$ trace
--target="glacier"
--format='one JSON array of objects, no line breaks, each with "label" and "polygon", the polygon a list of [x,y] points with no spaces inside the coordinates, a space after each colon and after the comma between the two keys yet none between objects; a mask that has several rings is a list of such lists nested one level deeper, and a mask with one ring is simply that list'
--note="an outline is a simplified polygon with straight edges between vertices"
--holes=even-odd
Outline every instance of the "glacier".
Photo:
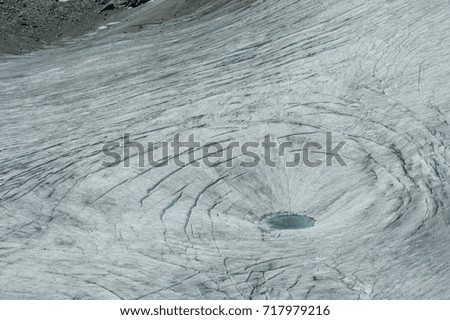
[{"label": "glacier", "polygon": [[[155,7],[166,5],[165,0],[155,0],[132,10],[127,17],[87,35],[22,56],[0,55],[0,237],[0,299],[450,299],[450,207],[449,188],[450,130],[450,7],[448,1],[403,0],[389,1],[271,0],[206,2],[188,14],[169,21],[155,22]],[[347,166],[286,167],[286,157],[276,157],[276,168],[260,164],[254,168],[220,165],[204,167],[139,165],[135,152],[130,159],[130,166],[102,166],[105,156],[101,148],[107,142],[120,142],[124,133],[143,143],[169,141],[178,133],[185,137],[193,133],[203,141],[261,141],[267,133],[298,146],[308,141],[322,141],[327,131],[338,141],[347,141],[341,152]],[[263,226],[265,217],[282,212],[305,215],[316,221],[312,227],[301,229],[273,229]],[[192,151],[199,158],[199,150]]]}]

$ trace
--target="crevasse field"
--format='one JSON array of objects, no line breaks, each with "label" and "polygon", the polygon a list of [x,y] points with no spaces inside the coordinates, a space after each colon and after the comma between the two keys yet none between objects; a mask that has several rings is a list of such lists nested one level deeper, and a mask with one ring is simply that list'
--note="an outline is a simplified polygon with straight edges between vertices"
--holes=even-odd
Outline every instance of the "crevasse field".
[{"label": "crevasse field", "polygon": [[[450,202],[449,193],[450,85],[450,5],[448,1],[405,0],[393,1],[295,0],[222,1],[197,16],[187,16],[161,24],[145,22],[162,0],[133,9],[127,19],[83,37],[24,56],[0,56],[0,299],[450,299]],[[165,166],[140,165],[133,147],[129,166],[101,166],[106,159],[101,147],[107,142],[122,142],[124,133],[140,143],[171,141],[177,132],[186,139],[192,133],[204,142],[261,141],[267,133],[300,149],[307,141],[323,141],[326,132],[332,133],[334,142],[347,141],[340,153],[348,166],[286,167],[287,156],[275,157],[276,168],[261,163],[252,169],[238,165],[244,154],[233,154],[233,166],[227,166],[225,161],[214,166],[178,166],[171,161]],[[265,218],[280,212],[310,216],[316,223],[307,229],[278,229],[265,226]],[[200,149],[169,155],[169,159],[201,156]]]}]

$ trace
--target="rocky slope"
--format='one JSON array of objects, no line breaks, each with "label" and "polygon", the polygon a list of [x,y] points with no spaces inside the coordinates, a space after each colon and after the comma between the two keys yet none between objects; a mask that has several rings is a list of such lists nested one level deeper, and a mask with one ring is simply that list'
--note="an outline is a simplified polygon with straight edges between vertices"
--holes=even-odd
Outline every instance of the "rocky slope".
[{"label": "rocky slope", "polygon": [[47,0],[0,0],[0,44],[0,54],[4,53],[15,54],[28,52],[40,48],[44,45],[59,42],[63,39],[76,37],[93,31],[98,27],[108,22],[113,21],[124,8],[132,8],[148,2],[148,0]]}]

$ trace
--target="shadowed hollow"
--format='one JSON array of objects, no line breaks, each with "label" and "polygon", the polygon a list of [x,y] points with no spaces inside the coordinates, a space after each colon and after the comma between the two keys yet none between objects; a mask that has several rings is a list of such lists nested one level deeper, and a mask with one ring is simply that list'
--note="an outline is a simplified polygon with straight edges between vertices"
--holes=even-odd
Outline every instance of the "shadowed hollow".
[{"label": "shadowed hollow", "polygon": [[315,219],[311,217],[304,215],[298,215],[285,213],[281,213],[273,216],[267,217],[266,221],[269,226],[274,229],[303,229],[313,227],[315,223]]}]

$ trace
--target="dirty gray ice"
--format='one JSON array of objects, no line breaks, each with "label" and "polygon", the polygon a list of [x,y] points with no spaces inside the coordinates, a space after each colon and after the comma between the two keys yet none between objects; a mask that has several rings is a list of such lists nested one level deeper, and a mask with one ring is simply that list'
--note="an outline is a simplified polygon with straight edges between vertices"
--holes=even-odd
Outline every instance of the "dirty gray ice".
[{"label": "dirty gray ice", "polygon": [[[450,299],[449,113],[450,109],[450,6],[448,1],[402,0],[397,1],[261,0],[252,2],[226,1],[198,18],[187,16],[161,24],[145,24],[146,18],[162,0],[141,5],[126,19],[85,36],[26,55],[0,57],[0,299]],[[335,141],[347,141],[341,152],[347,165],[285,168],[285,157],[278,157],[276,168],[261,164],[254,168],[219,165],[211,167],[138,165],[137,156],[130,158],[131,167],[103,167],[102,144],[120,140],[125,132],[141,143],[170,141],[177,132],[186,137],[193,132],[204,141],[261,141],[266,133],[299,146],[308,141],[322,141],[325,132],[331,132]],[[264,217],[279,212],[307,215],[316,220],[314,226],[304,229],[270,230],[262,226]]]}]

